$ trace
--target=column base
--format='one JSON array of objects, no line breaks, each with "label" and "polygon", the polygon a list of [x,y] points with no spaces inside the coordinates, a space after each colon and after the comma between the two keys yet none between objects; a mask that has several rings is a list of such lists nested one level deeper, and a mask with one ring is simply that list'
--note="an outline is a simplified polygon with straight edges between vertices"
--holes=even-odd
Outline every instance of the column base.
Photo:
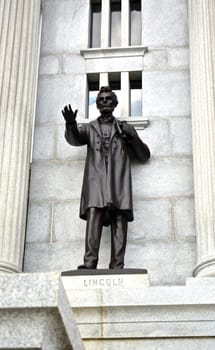
[{"label": "column base", "polygon": [[206,259],[203,261],[197,264],[195,268],[194,269],[193,273],[193,277],[215,277],[215,256],[211,256],[210,258]]},{"label": "column base", "polygon": [[6,262],[0,260],[0,273],[20,273],[23,271],[17,267],[17,266],[10,263]]}]

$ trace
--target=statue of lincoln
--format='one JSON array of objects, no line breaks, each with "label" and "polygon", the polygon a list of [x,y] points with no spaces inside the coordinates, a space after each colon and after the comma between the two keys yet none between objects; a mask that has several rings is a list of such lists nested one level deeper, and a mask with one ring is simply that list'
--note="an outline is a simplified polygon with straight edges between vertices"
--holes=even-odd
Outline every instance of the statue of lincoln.
[{"label": "statue of lincoln", "polygon": [[76,121],[77,111],[73,111],[70,105],[64,107],[62,113],[65,119],[66,125],[65,137],[68,143],[74,146],[78,146],[87,145],[87,154],[84,173],[80,207],[80,218],[87,221],[86,228],[85,245],[84,264],[77,267],[84,269],[97,269],[99,249],[102,231],[102,227],[110,225],[111,229],[111,253],[109,269],[122,269],[124,266],[124,260],[127,238],[127,226],[128,222],[133,220],[132,192],[131,177],[131,158],[135,158],[142,162],[148,161],[150,155],[150,151],[146,144],[142,142],[133,126],[124,121],[119,122],[113,115],[113,112],[118,103],[117,97],[110,87],[106,86],[101,88],[97,96],[96,102],[100,115],[97,119],[92,121],[87,124],[78,125]]}]

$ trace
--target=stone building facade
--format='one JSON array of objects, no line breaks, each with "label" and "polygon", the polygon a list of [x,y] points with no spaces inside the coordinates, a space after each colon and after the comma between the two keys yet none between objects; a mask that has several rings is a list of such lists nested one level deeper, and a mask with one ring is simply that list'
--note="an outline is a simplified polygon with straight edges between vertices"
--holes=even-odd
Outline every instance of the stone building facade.
[{"label": "stone building facade", "polygon": [[[100,85],[106,85],[112,77],[121,80],[121,91],[118,91],[121,107],[121,116],[137,120],[140,135],[151,148],[152,160],[146,165],[133,164],[133,187],[135,214],[135,222],[129,225],[128,241],[126,257],[126,267],[147,267],[153,284],[183,284],[186,277],[191,276],[196,257],[195,233],[193,215],[193,187],[189,74],[187,1],[162,2],[158,7],[156,1],[142,1],[142,40],[139,46],[129,46],[124,37],[128,23],[123,23],[123,16],[127,15],[129,1],[122,2],[121,15],[122,34],[117,47],[111,46],[108,30],[110,23],[101,24],[104,34],[99,48],[89,48],[90,26],[90,1],[44,1],[43,24],[38,94],[32,168],[31,172],[29,212],[27,229],[25,259],[25,272],[74,269],[81,262],[84,247],[85,223],[79,219],[79,206],[84,160],[87,151],[84,147],[74,148],[66,144],[64,137],[64,121],[61,115],[61,109],[68,103],[78,109],[80,119],[87,118],[87,90],[90,86],[90,79],[100,78]],[[128,109],[127,75],[139,73],[142,79],[142,115],[131,117]],[[109,260],[110,235],[107,229],[103,236],[100,267],[107,267]],[[111,12],[111,7],[103,1],[103,11]],[[95,110],[94,118],[99,115]]]},{"label": "stone building facade", "polygon": [[[63,282],[66,290],[65,297],[72,308],[86,349],[173,349],[214,349],[213,326],[215,318],[214,277],[215,250],[214,207],[215,149],[213,133],[215,128],[214,115],[214,34],[215,0],[142,0],[138,1],[42,0],[2,0],[0,4],[0,41],[2,56],[0,70],[1,94],[0,145],[0,216],[0,237],[1,241],[0,264],[2,283],[10,286],[8,293],[13,290],[13,283],[28,291],[37,275],[41,289],[50,284],[56,288],[56,277],[62,271],[74,269],[81,263],[84,248],[85,222],[79,219],[79,204],[86,147],[69,147],[64,138],[64,121],[60,111],[69,102],[78,112],[79,122],[86,123],[95,115],[94,98],[99,86],[110,84],[118,95],[120,107],[116,111],[118,117],[134,125],[140,136],[150,146],[152,157],[147,164],[133,164],[133,192],[135,221],[129,225],[128,240],[125,264],[127,268],[148,268],[150,287],[76,289]],[[108,267],[110,251],[110,237],[108,228],[103,231],[99,268]],[[64,333],[70,334],[69,323],[74,322],[75,338],[79,339],[75,322],[67,319],[52,293],[52,302],[63,321]],[[29,298],[23,306],[23,316],[28,306],[42,308],[49,301],[38,302],[39,288],[34,303]],[[14,310],[20,302],[18,297],[13,306],[2,301],[2,310],[10,307]],[[5,272],[25,272],[19,276],[6,276]],[[74,348],[81,349],[82,345],[70,342]],[[52,329],[53,315],[47,317]],[[2,317],[8,318],[4,310]]]}]

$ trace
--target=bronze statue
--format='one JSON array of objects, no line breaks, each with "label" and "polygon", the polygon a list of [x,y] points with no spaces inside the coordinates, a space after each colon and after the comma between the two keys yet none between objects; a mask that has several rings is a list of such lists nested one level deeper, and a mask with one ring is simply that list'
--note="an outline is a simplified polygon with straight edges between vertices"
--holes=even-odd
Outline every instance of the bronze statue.
[{"label": "bronze statue", "polygon": [[66,122],[66,126],[65,137],[68,143],[75,146],[87,145],[87,152],[81,198],[80,209],[80,218],[87,220],[86,230],[85,245],[84,264],[77,268],[93,269],[97,268],[99,248],[102,230],[103,226],[111,225],[111,255],[109,269],[122,269],[124,265],[124,259],[127,237],[127,222],[133,220],[132,191],[131,184],[131,158],[135,158],[142,162],[148,160],[150,156],[150,152],[146,144],[142,142],[133,126],[124,121],[120,123],[112,114],[118,103],[116,94],[108,86],[101,88],[97,96],[96,103],[101,115],[97,119],[86,124],[78,125],[76,121],[77,110],[73,112],[71,106],[65,106],[62,112]]}]

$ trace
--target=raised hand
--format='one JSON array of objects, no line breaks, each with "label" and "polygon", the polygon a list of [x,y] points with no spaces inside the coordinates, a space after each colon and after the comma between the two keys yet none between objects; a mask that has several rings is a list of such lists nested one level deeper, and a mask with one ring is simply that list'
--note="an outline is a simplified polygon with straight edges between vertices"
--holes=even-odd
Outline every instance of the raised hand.
[{"label": "raised hand", "polygon": [[63,116],[67,124],[73,124],[75,123],[78,110],[73,111],[70,104],[67,107],[66,105],[62,111]]}]

